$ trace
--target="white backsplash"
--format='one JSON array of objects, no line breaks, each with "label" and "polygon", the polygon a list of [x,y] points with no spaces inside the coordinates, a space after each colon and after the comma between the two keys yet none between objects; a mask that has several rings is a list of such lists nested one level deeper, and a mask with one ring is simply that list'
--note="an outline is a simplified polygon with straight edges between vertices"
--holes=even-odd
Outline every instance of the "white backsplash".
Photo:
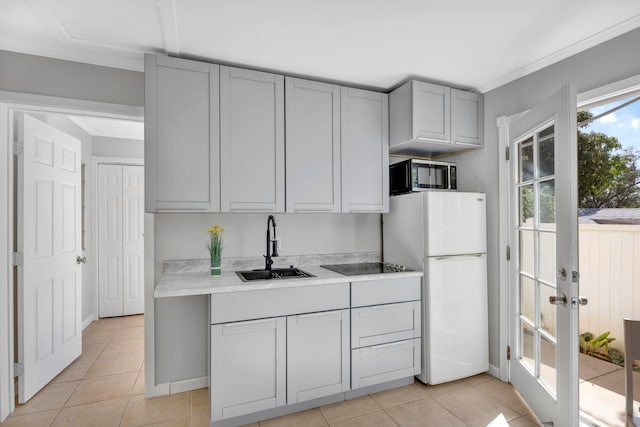
[{"label": "white backsplash", "polygon": [[[380,253],[376,251],[370,252],[347,253],[337,254],[327,254],[305,255],[283,256],[273,258],[273,268],[280,268],[292,266],[296,267],[302,267],[312,265],[353,263],[362,262],[376,262],[381,260]],[[164,273],[185,273],[208,272],[210,268],[210,260],[206,258],[204,259],[168,260],[164,261]],[[264,268],[264,257],[223,258],[221,262],[222,271],[234,271]]]}]

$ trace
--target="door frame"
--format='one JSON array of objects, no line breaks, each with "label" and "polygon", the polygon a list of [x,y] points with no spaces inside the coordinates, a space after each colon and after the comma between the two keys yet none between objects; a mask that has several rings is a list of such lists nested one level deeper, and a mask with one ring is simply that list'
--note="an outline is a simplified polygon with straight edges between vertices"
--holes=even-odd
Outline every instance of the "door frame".
[{"label": "door frame", "polygon": [[92,156],[91,161],[91,175],[93,184],[92,189],[93,199],[91,203],[92,217],[92,237],[94,235],[92,247],[94,255],[96,259],[96,267],[94,273],[94,290],[96,297],[94,307],[95,319],[99,318],[99,301],[100,296],[99,283],[99,271],[97,262],[99,254],[99,243],[97,238],[98,234],[99,220],[98,221],[99,201],[98,168],[101,164],[105,164],[127,166],[144,166],[144,158],[126,158],[114,157]]},{"label": "door frame", "polygon": [[[14,330],[14,297],[13,286],[14,280],[12,256],[13,248],[14,222],[13,214],[14,208],[14,200],[13,129],[13,116],[15,111],[84,115],[141,120],[145,117],[143,107],[50,96],[4,91],[0,91],[0,171],[6,171],[0,174],[0,200],[6,207],[0,210],[0,345],[0,394],[0,423],[15,409],[15,389],[13,369],[15,341]],[[153,333],[152,324],[148,330],[145,323],[145,349],[149,343],[153,350]],[[154,372],[150,371],[147,383],[155,384]],[[152,351],[144,357],[150,356],[151,366],[154,365]]]}]

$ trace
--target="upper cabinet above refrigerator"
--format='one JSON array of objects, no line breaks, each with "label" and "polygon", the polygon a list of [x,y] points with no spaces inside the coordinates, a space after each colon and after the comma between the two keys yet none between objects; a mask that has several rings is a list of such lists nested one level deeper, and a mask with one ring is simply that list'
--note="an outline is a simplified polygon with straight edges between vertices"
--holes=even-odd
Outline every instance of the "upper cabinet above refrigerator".
[{"label": "upper cabinet above refrigerator", "polygon": [[429,156],[454,152],[471,148],[479,148],[483,146],[483,95],[434,84],[412,80],[394,90],[389,96],[390,114],[390,154]]}]

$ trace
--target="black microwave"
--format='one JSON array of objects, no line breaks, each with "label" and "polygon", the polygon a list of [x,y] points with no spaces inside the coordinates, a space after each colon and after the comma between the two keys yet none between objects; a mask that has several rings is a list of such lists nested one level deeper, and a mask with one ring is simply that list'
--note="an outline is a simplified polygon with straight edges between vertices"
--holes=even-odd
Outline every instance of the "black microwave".
[{"label": "black microwave", "polygon": [[457,190],[457,168],[455,163],[413,159],[407,160],[393,164],[389,166],[390,174],[389,184],[390,190],[390,194],[394,195],[417,191],[438,190]]}]

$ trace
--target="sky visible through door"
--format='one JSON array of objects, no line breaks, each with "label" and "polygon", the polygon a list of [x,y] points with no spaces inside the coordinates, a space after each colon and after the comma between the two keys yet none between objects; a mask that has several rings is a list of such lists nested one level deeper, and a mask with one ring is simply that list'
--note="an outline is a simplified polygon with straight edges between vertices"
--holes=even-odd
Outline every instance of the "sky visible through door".
[{"label": "sky visible through door", "polygon": [[[604,133],[611,136],[615,136],[624,147],[632,147],[640,151],[640,100],[622,109],[607,115],[589,124],[585,129],[588,132],[592,131]],[[589,110],[595,116],[613,108],[626,102],[634,97],[633,96],[594,108]]]}]

